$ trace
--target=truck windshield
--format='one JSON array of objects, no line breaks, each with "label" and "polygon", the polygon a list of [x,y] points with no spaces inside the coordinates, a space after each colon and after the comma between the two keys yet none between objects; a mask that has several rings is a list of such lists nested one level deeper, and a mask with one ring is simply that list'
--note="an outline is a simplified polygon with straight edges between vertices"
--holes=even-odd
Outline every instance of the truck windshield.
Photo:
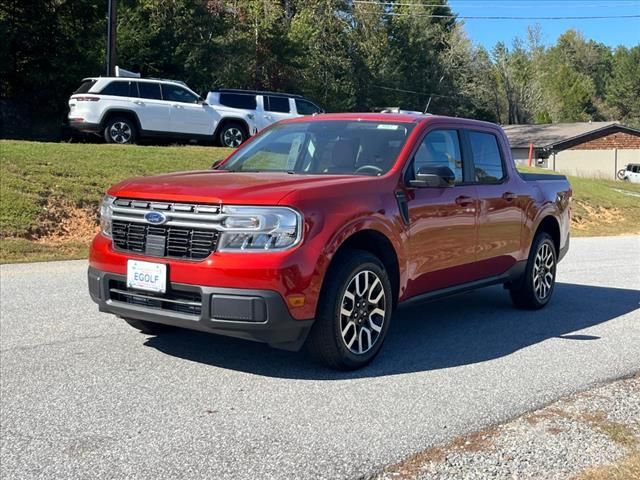
[{"label": "truck windshield", "polygon": [[413,124],[366,121],[341,121],[328,120],[290,123],[273,127],[244,148],[240,148],[220,169],[232,171],[271,172],[283,172],[309,174],[368,175],[377,176],[386,173],[393,165],[410,132],[414,128]]}]

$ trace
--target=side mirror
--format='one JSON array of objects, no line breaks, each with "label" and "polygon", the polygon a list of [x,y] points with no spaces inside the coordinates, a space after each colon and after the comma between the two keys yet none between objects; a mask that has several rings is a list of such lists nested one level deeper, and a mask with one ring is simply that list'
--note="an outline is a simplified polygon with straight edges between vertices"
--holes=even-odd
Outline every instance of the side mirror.
[{"label": "side mirror", "polygon": [[455,174],[449,167],[443,166],[422,166],[415,175],[415,179],[409,181],[410,186],[418,188],[429,187],[450,187],[454,186],[455,180]]}]

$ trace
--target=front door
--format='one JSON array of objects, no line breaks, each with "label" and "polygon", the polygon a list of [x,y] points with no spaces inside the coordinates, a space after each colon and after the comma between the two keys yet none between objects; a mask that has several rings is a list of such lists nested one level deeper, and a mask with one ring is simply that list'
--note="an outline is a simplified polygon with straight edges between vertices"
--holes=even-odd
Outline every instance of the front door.
[{"label": "front door", "polygon": [[465,183],[460,137],[458,130],[439,129],[430,131],[423,139],[409,168],[409,178],[423,166],[447,166],[455,173],[455,185],[448,187],[429,187],[410,189],[406,192],[409,217],[409,282],[407,288],[407,297],[468,282],[476,279],[478,274],[474,270],[476,243],[476,227],[477,201],[476,186]]},{"label": "front door", "polygon": [[212,135],[214,130],[213,125],[212,109],[206,105],[199,102],[199,98],[195,95],[187,90],[177,85],[167,84],[162,84],[162,88],[163,98],[170,103],[170,132],[177,133],[199,135]]}]

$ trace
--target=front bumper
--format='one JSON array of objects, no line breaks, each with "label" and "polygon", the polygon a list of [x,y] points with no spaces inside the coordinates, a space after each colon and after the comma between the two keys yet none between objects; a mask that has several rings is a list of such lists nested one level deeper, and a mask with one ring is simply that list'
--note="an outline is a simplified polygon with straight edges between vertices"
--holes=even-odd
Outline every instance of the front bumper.
[{"label": "front bumper", "polygon": [[92,300],[98,304],[100,311],[114,314],[120,317],[147,321],[189,329],[267,343],[273,347],[291,350],[299,350],[303,344],[314,320],[296,320],[291,316],[281,295],[274,291],[200,286],[169,282],[167,294],[159,295],[127,289],[126,284],[126,276],[102,271],[89,266],[88,275],[89,290]]}]

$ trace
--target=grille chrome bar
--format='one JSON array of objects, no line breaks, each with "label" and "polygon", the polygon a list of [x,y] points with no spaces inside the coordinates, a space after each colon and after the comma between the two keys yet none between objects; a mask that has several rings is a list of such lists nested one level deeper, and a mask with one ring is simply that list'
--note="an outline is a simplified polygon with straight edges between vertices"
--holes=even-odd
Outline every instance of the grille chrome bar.
[{"label": "grille chrome bar", "polygon": [[112,207],[112,218],[116,220],[141,223],[148,223],[144,218],[145,214],[151,211],[158,211],[163,213],[168,218],[164,225],[181,227],[185,228],[223,230],[221,223],[225,216],[221,214],[221,206],[147,201],[123,199],[116,199]]}]

